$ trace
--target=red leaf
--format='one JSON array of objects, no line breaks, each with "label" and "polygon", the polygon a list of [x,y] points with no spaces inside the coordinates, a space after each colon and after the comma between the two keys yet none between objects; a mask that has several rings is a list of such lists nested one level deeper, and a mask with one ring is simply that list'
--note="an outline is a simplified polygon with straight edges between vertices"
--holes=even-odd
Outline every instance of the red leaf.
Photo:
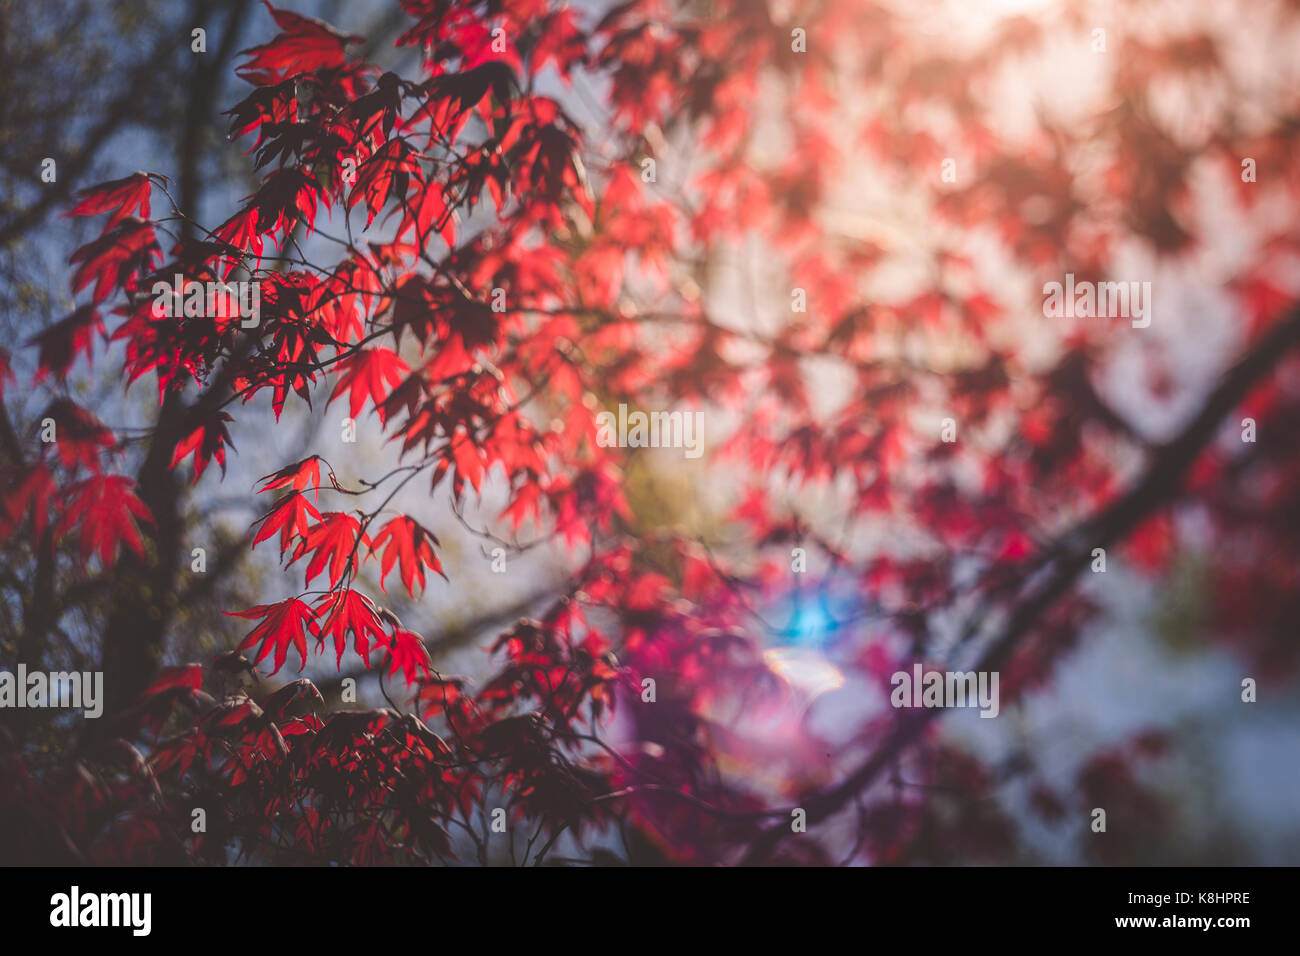
[{"label": "red leaf", "polygon": [[210,460],[216,460],[224,476],[226,469],[225,461],[226,457],[225,446],[232,445],[226,423],[232,421],[231,415],[221,411],[216,411],[200,422],[189,435],[177,444],[169,467],[173,468],[187,456],[193,454],[194,458],[194,480],[196,484]]},{"label": "red leaf", "polygon": [[287,236],[300,220],[305,224],[309,233],[313,227],[317,209],[324,192],[318,181],[308,172],[298,168],[287,167],[275,171],[268,175],[253,198],[253,204],[258,213],[256,231],[260,234],[279,232],[283,236]]},{"label": "red leaf", "polygon": [[484,470],[480,451],[471,440],[467,432],[458,429],[452,438],[451,449],[456,465],[458,477],[468,480],[476,492],[479,491]]},{"label": "red leaf", "polygon": [[395,674],[400,667],[408,686],[417,682],[421,670],[426,678],[431,677],[431,660],[421,638],[412,632],[398,628],[395,632],[389,645],[390,657],[389,677]]},{"label": "red leaf", "polygon": [[408,207],[396,235],[399,240],[414,227],[418,245],[423,249],[426,245],[434,230],[450,249],[455,244],[455,214],[447,205],[442,185],[436,182],[430,182],[422,185],[414,208]]},{"label": "red leaf", "polygon": [[105,567],[113,564],[120,545],[124,544],[138,556],[143,556],[143,546],[135,518],[151,522],[149,511],[133,492],[134,481],[126,476],[110,475],[91,478],[78,483],[69,489],[70,502],[56,530],[60,534],[79,522],[80,552],[84,560],[97,551]]},{"label": "red leaf", "polygon": [[400,516],[388,522],[375,537],[372,544],[372,553],[379,550],[386,542],[381,568],[381,588],[385,587],[384,580],[394,565],[399,562],[401,578],[412,598],[416,597],[417,586],[421,591],[426,587],[425,565],[447,579],[434,550],[435,545],[440,546],[437,537],[408,516]]},{"label": "red leaf", "polygon": [[155,682],[140,695],[142,698],[156,695],[170,689],[183,687],[195,690],[201,689],[202,681],[202,665],[192,663],[173,667],[165,668]]},{"label": "red leaf", "polygon": [[140,218],[147,220],[150,215],[150,205],[151,183],[149,174],[138,172],[127,177],[103,183],[81,191],[77,194],[78,204],[63,214],[63,217],[95,215],[112,210],[113,214],[106,225],[106,230],[111,228],[138,210]]},{"label": "red leaf", "polygon": [[346,589],[326,594],[316,606],[316,614],[319,619],[324,619],[319,636],[322,641],[333,636],[337,660],[339,664],[346,647],[346,636],[349,631],[353,634],[354,649],[369,667],[370,640],[371,636],[380,644],[386,644],[388,640],[375,606],[367,597],[355,590]]},{"label": "red leaf", "polygon": [[[360,349],[350,354],[338,363],[342,372],[329,401],[331,402],[344,392],[349,392],[350,416],[355,419],[364,405],[366,398],[370,398],[376,406],[380,406],[394,386],[402,381],[409,368],[395,352],[386,348],[378,347],[369,349]],[[387,417],[382,407],[377,409],[382,424]]]},{"label": "red leaf", "polygon": [[291,564],[309,552],[315,553],[306,570],[306,585],[310,585],[311,581],[329,564],[330,588],[335,587],[350,568],[354,567],[362,545],[369,546],[369,537],[360,531],[360,523],[354,515],[338,512],[322,513],[320,523],[306,531],[303,542],[298,546]]},{"label": "red leaf", "polygon": [[[214,234],[220,241],[238,250],[247,250],[257,257],[261,256],[264,244],[259,226],[259,213],[256,205],[250,204],[218,227]],[[225,274],[228,276],[235,266],[237,257],[232,253]]]},{"label": "red leaf", "polygon": [[457,99],[460,111],[472,109],[491,91],[500,102],[507,102],[512,88],[518,86],[514,71],[507,63],[500,61],[489,61],[471,69],[437,76],[430,84],[429,95],[431,99]]},{"label": "red leaf", "polygon": [[91,305],[83,305],[72,313],[31,338],[27,344],[39,346],[38,368],[34,378],[38,383],[48,374],[63,382],[78,354],[84,351],[89,358],[93,350],[93,332],[104,334],[104,324],[99,312]]},{"label": "red leaf", "polygon": [[69,468],[79,464],[91,469],[98,470],[97,456],[102,449],[114,447],[115,441],[113,434],[93,413],[67,398],[61,397],[54,399],[42,414],[42,419],[48,418],[53,420],[55,428],[55,449],[60,460]]},{"label": "red leaf", "polygon": [[373,222],[376,215],[390,199],[399,200],[405,198],[412,176],[420,177],[421,168],[411,148],[402,139],[394,139],[386,142],[358,168],[356,181],[353,185],[347,201],[348,210],[352,209],[363,198],[368,209],[367,228]]},{"label": "red leaf", "polygon": [[280,499],[265,516],[258,520],[264,525],[252,542],[254,546],[273,535],[278,529],[281,533],[280,548],[282,553],[287,551],[291,538],[297,535],[304,535],[308,528],[308,517],[320,520],[321,514],[299,491]]},{"label": "red leaf", "polygon": [[98,303],[108,298],[114,287],[129,290],[135,288],[135,276],[140,272],[152,269],[162,256],[152,225],[133,217],[129,217],[99,238],[79,248],[70,258],[70,263],[82,263],[72,278],[73,293],[77,293],[94,282],[93,302]]},{"label": "red leaf", "polygon": [[259,86],[271,85],[302,73],[341,67],[345,61],[344,51],[347,44],[363,42],[363,37],[345,34],[317,19],[273,7],[264,0],[265,5],[282,32],[267,43],[247,49],[241,54],[250,58],[236,72],[242,79]]},{"label": "red leaf", "polygon": [[317,501],[319,500],[320,474],[320,456],[313,455],[296,463],[285,467],[271,475],[265,476],[258,480],[267,482],[258,492],[277,489],[290,485],[296,490],[313,490]]},{"label": "red leaf", "polygon": [[586,57],[586,35],[577,27],[578,19],[577,12],[569,7],[553,11],[545,19],[530,59],[530,73],[534,75],[544,69],[548,62],[554,63],[558,72],[567,79],[574,65],[579,63]]},{"label": "red leaf", "polygon": [[241,612],[225,612],[230,616],[252,619],[262,618],[261,622],[242,641],[237,650],[242,651],[260,644],[260,650],[254,663],[261,663],[273,649],[275,653],[273,675],[283,666],[291,643],[298,651],[301,658],[300,670],[305,666],[307,658],[306,636],[308,631],[314,636],[318,634],[314,613],[309,605],[295,597],[275,604],[257,606]]}]

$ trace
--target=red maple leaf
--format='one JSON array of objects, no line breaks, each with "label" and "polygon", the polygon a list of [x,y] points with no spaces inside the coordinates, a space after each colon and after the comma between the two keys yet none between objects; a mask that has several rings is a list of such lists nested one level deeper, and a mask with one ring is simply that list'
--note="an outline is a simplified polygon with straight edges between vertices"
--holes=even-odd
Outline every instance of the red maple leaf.
[{"label": "red maple leaf", "polygon": [[174,688],[187,688],[191,690],[199,690],[202,685],[202,665],[194,663],[182,665],[163,669],[159,676],[140,696],[145,697],[153,696]]},{"label": "red maple leaf", "polygon": [[266,483],[258,493],[290,486],[296,490],[313,490],[316,500],[319,500],[321,456],[313,455],[296,463],[289,465],[270,475],[258,479]]},{"label": "red maple leaf", "polygon": [[51,419],[55,425],[54,444],[58,458],[68,467],[82,465],[93,470],[98,470],[98,455],[102,449],[111,448],[115,445],[114,434],[93,413],[67,398],[62,397],[54,399],[42,414],[42,419]]},{"label": "red maple leaf", "polygon": [[268,42],[243,51],[248,60],[236,71],[239,76],[254,85],[263,86],[275,84],[298,74],[343,66],[345,61],[344,49],[350,43],[360,43],[364,38],[343,33],[317,19],[273,7],[264,0],[265,5],[282,32]]},{"label": "red maple leaf", "polygon": [[275,604],[256,606],[241,612],[225,612],[230,616],[262,620],[245,638],[238,647],[237,651],[243,651],[257,645],[261,645],[255,663],[259,663],[275,650],[273,675],[283,666],[291,643],[298,651],[301,659],[300,670],[305,666],[307,658],[307,631],[316,637],[318,630],[314,612],[308,604],[296,598],[291,598]]},{"label": "red maple leaf", "polygon": [[339,362],[340,377],[330,397],[329,403],[345,392],[349,392],[350,416],[355,419],[364,405],[366,399],[370,398],[377,407],[381,422],[386,420],[385,410],[381,406],[392,387],[400,383],[410,367],[392,350],[381,347],[367,349],[360,349],[350,354]]},{"label": "red maple leaf", "polygon": [[551,13],[545,18],[530,59],[529,72],[534,75],[544,69],[548,63],[553,63],[560,74],[567,80],[573,67],[586,59],[586,36],[578,27],[578,15],[574,9],[562,8]]},{"label": "red maple leaf", "polygon": [[143,545],[135,519],[151,522],[150,512],[133,491],[135,482],[125,475],[95,476],[77,483],[68,489],[69,503],[55,531],[61,534],[77,524],[82,559],[88,559],[92,553],[98,553],[106,568],[115,561],[119,546],[123,544],[138,556],[143,556]]},{"label": "red maple leaf", "polygon": [[389,677],[401,669],[408,687],[418,681],[420,671],[426,679],[431,676],[431,660],[422,640],[418,635],[397,627],[389,645],[390,658]]},{"label": "red maple leaf", "polygon": [[450,443],[450,450],[455,461],[457,478],[468,480],[476,492],[480,489],[484,468],[481,451],[472,440],[468,432],[458,429],[454,434]]},{"label": "red maple leaf", "polygon": [[233,447],[226,424],[233,420],[230,415],[222,411],[217,411],[208,414],[198,422],[189,435],[177,443],[174,454],[169,466],[173,468],[188,455],[194,455],[194,484],[198,481],[209,462],[215,460],[225,475],[226,445]]},{"label": "red maple leaf", "polygon": [[349,210],[364,198],[368,213],[367,228],[390,198],[399,201],[405,197],[412,177],[420,177],[421,169],[412,148],[402,139],[393,139],[387,141],[357,169],[357,177],[347,200],[347,206]]},{"label": "red maple leaf", "polygon": [[346,648],[346,638],[348,631],[353,634],[353,648],[369,667],[370,640],[372,636],[379,644],[386,644],[388,640],[375,605],[360,592],[350,589],[344,589],[326,594],[316,606],[317,618],[323,620],[319,637],[322,642],[328,637],[333,637],[338,664]]},{"label": "red maple leaf", "polygon": [[89,357],[92,353],[94,332],[104,333],[103,319],[93,305],[84,305],[31,338],[27,344],[39,346],[38,368],[34,377],[39,382],[49,374],[63,382],[78,355],[83,352]]},{"label": "red maple leaf", "polygon": [[81,191],[77,194],[78,204],[64,213],[62,217],[97,215],[111,210],[113,214],[104,228],[110,229],[137,210],[141,219],[148,220],[150,212],[151,176],[147,173],[139,172],[123,178],[111,181]]},{"label": "red maple leaf", "polygon": [[381,586],[385,591],[384,580],[395,564],[400,563],[399,572],[403,582],[412,598],[426,587],[425,565],[447,580],[433,546],[440,546],[436,536],[414,520],[406,516],[399,516],[389,521],[372,540],[372,553],[377,551],[386,544],[381,563]]},{"label": "red maple leaf", "polygon": [[508,64],[502,61],[489,61],[470,69],[454,73],[448,73],[435,77],[428,86],[430,99],[456,99],[459,110],[464,111],[472,109],[490,92],[501,102],[507,101],[512,88],[517,88],[518,83],[514,72]]},{"label": "red maple leaf", "polygon": [[273,535],[277,530],[281,532],[280,545],[281,552],[287,552],[292,536],[305,534],[308,528],[308,518],[320,520],[320,513],[306,498],[301,492],[296,492],[282,498],[259,520],[263,526],[254,539],[253,546]]},{"label": "red maple leaf", "polygon": [[258,208],[255,204],[249,204],[216,229],[214,233],[217,239],[232,248],[225,273],[227,277],[237,263],[236,250],[248,249],[254,256],[261,257],[264,245]]},{"label": "red maple leaf", "polygon": [[339,512],[322,513],[319,523],[305,532],[303,540],[299,545],[290,564],[295,562],[309,552],[314,552],[305,574],[307,586],[329,564],[330,588],[335,587],[349,569],[355,566],[360,547],[369,545],[369,536],[361,532],[359,520],[351,514]]},{"label": "red maple leaf", "polygon": [[300,220],[305,224],[308,232],[312,231],[319,202],[324,195],[324,189],[309,171],[295,167],[285,167],[269,174],[253,198],[253,205],[258,213],[256,231],[261,234],[278,232],[286,237]]},{"label": "red maple leaf", "polygon": [[129,290],[134,289],[137,273],[149,270],[161,260],[162,254],[152,225],[135,217],[127,217],[118,225],[95,240],[79,248],[70,258],[70,263],[82,263],[72,278],[73,293],[78,293],[94,281],[93,302],[98,303],[108,298],[114,287]]}]

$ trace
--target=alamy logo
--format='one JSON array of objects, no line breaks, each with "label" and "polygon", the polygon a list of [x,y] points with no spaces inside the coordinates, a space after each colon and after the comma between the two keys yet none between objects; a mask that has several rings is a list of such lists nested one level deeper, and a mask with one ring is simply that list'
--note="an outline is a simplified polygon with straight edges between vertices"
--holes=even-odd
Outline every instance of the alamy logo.
[{"label": "alamy logo", "polygon": [[684,448],[686,458],[693,459],[700,458],[702,450],[703,412],[646,412],[635,410],[629,413],[627,405],[620,403],[617,416],[611,411],[603,411],[596,416],[597,442],[602,447],[621,447]]},{"label": "alamy logo", "polygon": [[242,328],[253,328],[260,324],[260,285],[258,281],[240,281],[235,283],[189,280],[177,273],[172,284],[159,280],[151,287],[154,300],[152,311],[155,318],[182,317],[240,318]]},{"label": "alamy logo", "polygon": [[911,674],[902,670],[892,675],[890,702],[896,708],[912,707],[921,708],[980,707],[980,718],[995,718],[999,712],[999,672],[945,672],[935,671],[923,672],[922,664],[916,663]]},{"label": "alamy logo", "polygon": [[130,927],[136,937],[149,935],[151,928],[151,893],[81,893],[78,886],[73,885],[68,893],[56,893],[51,898],[52,910],[50,916],[50,926],[65,928],[86,927]]},{"label": "alamy logo", "polygon": [[25,664],[19,663],[16,673],[0,669],[0,708],[82,708],[87,718],[99,718],[103,711],[103,672],[54,672],[28,671]]},{"label": "alamy logo", "polygon": [[1085,280],[1076,283],[1074,273],[1066,273],[1065,282],[1048,282],[1043,285],[1044,300],[1043,313],[1045,317],[1116,318],[1130,318],[1133,328],[1147,328],[1151,322],[1152,292],[1150,281],[1094,282]]}]

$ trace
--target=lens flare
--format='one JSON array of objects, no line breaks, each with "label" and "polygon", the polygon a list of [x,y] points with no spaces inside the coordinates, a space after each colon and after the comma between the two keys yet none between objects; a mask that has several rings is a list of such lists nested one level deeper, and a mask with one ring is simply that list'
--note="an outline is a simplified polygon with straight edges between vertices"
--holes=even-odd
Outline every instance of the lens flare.
[{"label": "lens flare", "polygon": [[811,699],[821,694],[840,688],[846,682],[843,673],[819,651],[810,648],[780,647],[764,650],[763,657],[770,669],[794,688]]}]

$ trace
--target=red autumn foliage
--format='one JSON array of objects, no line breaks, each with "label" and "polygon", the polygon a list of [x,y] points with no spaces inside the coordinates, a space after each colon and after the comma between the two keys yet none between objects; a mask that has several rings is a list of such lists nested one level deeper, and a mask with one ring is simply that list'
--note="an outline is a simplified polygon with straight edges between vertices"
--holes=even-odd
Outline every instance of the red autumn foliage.
[{"label": "red autumn foliage", "polygon": [[[353,52],[363,38],[267,3],[277,34],[243,52],[237,75],[253,88],[227,111],[260,185],[218,223],[170,244],[176,210],[165,177],[140,172],[81,191],[67,216],[104,218],[100,233],[71,254],[70,292],[84,303],[36,336],[33,387],[56,388],[107,333],[106,365],[126,383],[156,375],[159,416],[143,455],[171,479],[223,476],[251,402],[305,416],[344,397],[349,420],[375,422],[400,464],[351,481],[316,452],[264,476],[257,491],[276,493],[249,536],[281,559],[273,600],[230,614],[251,628],[217,660],[147,673],[98,741],[104,785],[29,775],[19,748],[0,741],[0,810],[43,803],[82,858],[102,862],[433,863],[504,858],[482,834],[497,809],[531,836],[506,844],[534,864],[567,848],[598,862],[620,832],[628,859],[698,863],[995,861],[1013,858],[1015,823],[983,798],[1010,775],[1027,781],[1031,806],[1048,824],[1106,800],[1144,827],[1161,815],[1139,771],[1162,754],[1146,737],[1091,757],[1066,795],[1031,761],[990,767],[937,734],[933,714],[857,711],[836,739],[806,719],[810,692],[773,651],[809,650],[885,700],[891,672],[963,658],[1004,674],[1003,707],[1050,680],[1098,610],[1076,581],[1099,546],[1140,575],[1161,576],[1197,521],[1225,541],[1206,593],[1216,634],[1281,679],[1295,668],[1300,453],[1292,440],[1241,446],[1219,432],[1248,408],[1260,430],[1292,436],[1299,419],[1296,288],[1251,268],[1220,283],[1240,319],[1240,358],[1192,398],[1200,409],[1170,438],[1149,436],[1112,404],[1100,377],[1128,322],[1084,324],[1029,349],[1020,294],[1066,272],[1105,281],[1129,244],[1176,264],[1210,239],[1190,208],[1193,184],[1208,179],[1248,217],[1254,200],[1235,183],[1244,149],[1291,158],[1300,144],[1295,102],[1254,104],[1249,146],[1236,112],[1188,145],[1153,116],[1145,91],[1197,77],[1231,80],[1212,34],[1137,41],[1112,78],[1114,105],[1071,123],[1044,115],[1025,142],[1002,137],[989,91],[1011,62],[1076,26],[1065,12],[1009,20],[974,50],[931,46],[889,5],[863,0],[775,6],[724,0],[707,13],[666,0],[629,0],[595,18],[551,0],[405,0],[400,47],[420,54],[410,77],[382,71]],[[170,560],[146,503],[174,493],[121,473],[129,441],[63,393],[47,406],[58,441],[4,467],[0,540],[29,527],[33,567],[46,547],[66,546],[74,579]],[[449,517],[504,555],[550,547],[565,580],[536,616],[509,620],[484,653],[491,671],[481,682],[439,672],[439,635],[402,624],[399,600],[465,602],[466,559],[428,530]],[[692,527],[681,505],[696,477],[670,488],[662,519],[636,482],[642,450],[602,442],[602,413],[623,406],[709,412],[709,463],[730,495],[718,527]],[[150,288],[179,274],[194,282],[258,281],[260,324],[154,313]],[[868,160],[881,193],[916,197],[917,243],[844,199]],[[767,258],[726,295],[701,291],[747,241]],[[1263,218],[1259,247],[1292,262],[1300,241],[1296,216]],[[373,671],[387,706],[369,710],[323,686]],[[600,92],[594,119],[557,91],[577,83]],[[418,480],[429,510],[397,512],[395,491]],[[794,27],[813,51],[851,50],[854,68],[791,48]],[[922,277],[914,286],[876,294],[874,283],[903,268]],[[1272,202],[1297,210],[1300,176],[1273,184]],[[996,279],[979,255],[995,245],[1019,279]],[[789,840],[793,807],[829,837]],[[274,674],[324,664],[314,677],[267,685]],[[969,173],[945,182],[939,165],[953,155]],[[191,806],[208,808],[207,832],[187,826]],[[808,560],[807,578],[788,572],[794,548]],[[960,424],[960,441],[939,439],[944,417]]]}]

